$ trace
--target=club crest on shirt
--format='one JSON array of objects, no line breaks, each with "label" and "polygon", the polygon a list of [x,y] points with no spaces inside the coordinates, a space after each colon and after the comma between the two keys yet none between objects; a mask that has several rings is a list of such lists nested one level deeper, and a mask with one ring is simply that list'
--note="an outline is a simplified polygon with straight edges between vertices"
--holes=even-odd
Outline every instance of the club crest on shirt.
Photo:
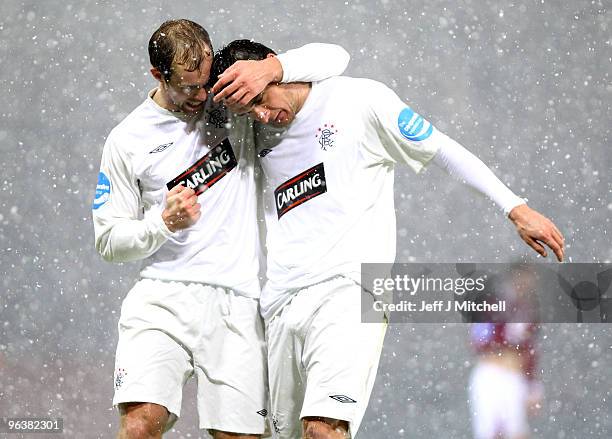
[{"label": "club crest on shirt", "polygon": [[228,121],[226,113],[220,108],[214,108],[214,109],[207,111],[208,119],[208,123],[215,126],[217,128],[223,128]]},{"label": "club crest on shirt", "polygon": [[126,370],[122,368],[118,368],[115,373],[115,390],[117,390],[123,385],[124,379],[127,375],[127,374]]},{"label": "club crest on shirt", "polygon": [[236,167],[237,161],[230,143],[227,137],[223,142],[213,148],[205,155],[178,176],[166,184],[169,190],[180,184],[188,188],[193,188],[198,196],[216,183],[234,168]]},{"label": "club crest on shirt", "polygon": [[322,127],[319,127],[315,135],[320,146],[323,151],[327,151],[328,149],[333,147],[335,142],[335,135],[338,131],[333,124],[329,124],[325,123]]},{"label": "club crest on shirt", "polygon": [[278,417],[275,414],[272,418],[272,422],[273,426],[274,429],[277,434],[280,434],[281,430],[280,430]]},{"label": "club crest on shirt", "polygon": [[433,126],[421,116],[409,107],[405,107],[400,113],[398,117],[398,127],[403,137],[413,142],[422,141],[430,137],[433,131]]},{"label": "club crest on shirt", "polygon": [[326,182],[323,162],[320,163],[290,179],[275,189],[274,194],[278,218],[279,220],[286,213],[309,200],[326,192]]}]

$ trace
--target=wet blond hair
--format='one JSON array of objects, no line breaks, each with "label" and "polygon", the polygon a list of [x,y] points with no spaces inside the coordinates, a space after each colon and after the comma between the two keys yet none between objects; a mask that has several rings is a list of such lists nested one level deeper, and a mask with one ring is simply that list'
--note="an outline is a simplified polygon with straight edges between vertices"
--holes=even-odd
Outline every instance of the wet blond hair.
[{"label": "wet blond hair", "polygon": [[174,65],[181,65],[188,71],[194,71],[199,68],[203,60],[212,56],[212,46],[208,32],[200,25],[190,20],[183,19],[165,21],[153,34],[150,38],[148,48],[151,65],[159,70],[166,81],[170,80]]}]

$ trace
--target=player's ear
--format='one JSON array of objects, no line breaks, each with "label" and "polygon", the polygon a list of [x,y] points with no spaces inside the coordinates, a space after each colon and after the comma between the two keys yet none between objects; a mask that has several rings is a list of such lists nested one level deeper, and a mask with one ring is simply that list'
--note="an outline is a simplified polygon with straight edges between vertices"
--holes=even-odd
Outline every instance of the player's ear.
[{"label": "player's ear", "polygon": [[266,58],[276,57],[276,55],[272,53],[268,53],[270,54],[267,54]]},{"label": "player's ear", "polygon": [[163,80],[164,79],[162,74],[157,68],[153,67],[152,67],[150,71],[152,75],[157,81],[162,82]]}]

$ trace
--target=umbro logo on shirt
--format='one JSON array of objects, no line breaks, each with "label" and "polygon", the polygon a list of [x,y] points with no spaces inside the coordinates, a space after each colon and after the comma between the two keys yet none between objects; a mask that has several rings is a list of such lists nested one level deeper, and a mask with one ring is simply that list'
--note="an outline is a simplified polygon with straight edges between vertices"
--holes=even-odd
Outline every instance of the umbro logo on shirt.
[{"label": "umbro logo on shirt", "polygon": [[173,142],[168,142],[170,143],[163,144],[158,146],[149,152],[149,154],[158,153],[163,151],[173,145]]},{"label": "umbro logo on shirt", "polygon": [[219,108],[217,108],[207,112],[208,118],[208,123],[212,124],[217,128],[223,128],[228,121],[227,116],[225,112]]},{"label": "umbro logo on shirt", "polygon": [[343,395],[330,395],[330,398],[342,403],[356,403],[357,401],[347,396]]},{"label": "umbro logo on shirt", "polygon": [[193,188],[198,196],[207,189],[211,187],[228,173],[238,164],[230,143],[227,138],[215,147],[186,170],[167,184],[169,190],[180,184],[188,188]]},{"label": "umbro logo on shirt", "polygon": [[323,162],[290,179],[278,187],[274,192],[278,218],[280,219],[285,213],[311,199],[326,192],[326,182]]}]

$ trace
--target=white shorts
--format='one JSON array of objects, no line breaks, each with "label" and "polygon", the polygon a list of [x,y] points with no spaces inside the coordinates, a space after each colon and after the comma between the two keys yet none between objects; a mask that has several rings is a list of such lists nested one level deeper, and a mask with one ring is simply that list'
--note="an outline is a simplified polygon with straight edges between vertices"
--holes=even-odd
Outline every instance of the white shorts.
[{"label": "white shorts", "polygon": [[130,402],[148,402],[165,406],[171,415],[168,430],[180,415],[183,385],[194,374],[198,382],[197,401],[200,428],[241,433],[260,434],[264,432],[267,399],[265,353],[263,326],[258,310],[258,300],[238,295],[229,289],[196,283],[169,282],[144,278],[134,286],[123,302],[119,324],[119,338],[116,357],[114,382],[115,386],[114,405]]},{"label": "white shorts", "polygon": [[472,420],[475,439],[494,439],[499,433],[508,438],[522,435],[527,435],[529,431],[527,420],[527,409],[528,385],[524,376],[519,372],[510,370],[498,365],[487,363],[479,363],[471,373],[469,388]]},{"label": "white shorts", "polygon": [[326,417],[349,422],[351,437],[355,436],[365,412],[375,379],[387,325],[383,323],[361,323],[361,287],[349,278],[338,277],[297,291],[292,300],[267,322],[266,331],[272,419],[276,437],[284,439],[298,439],[302,437],[301,419],[305,417]]}]

